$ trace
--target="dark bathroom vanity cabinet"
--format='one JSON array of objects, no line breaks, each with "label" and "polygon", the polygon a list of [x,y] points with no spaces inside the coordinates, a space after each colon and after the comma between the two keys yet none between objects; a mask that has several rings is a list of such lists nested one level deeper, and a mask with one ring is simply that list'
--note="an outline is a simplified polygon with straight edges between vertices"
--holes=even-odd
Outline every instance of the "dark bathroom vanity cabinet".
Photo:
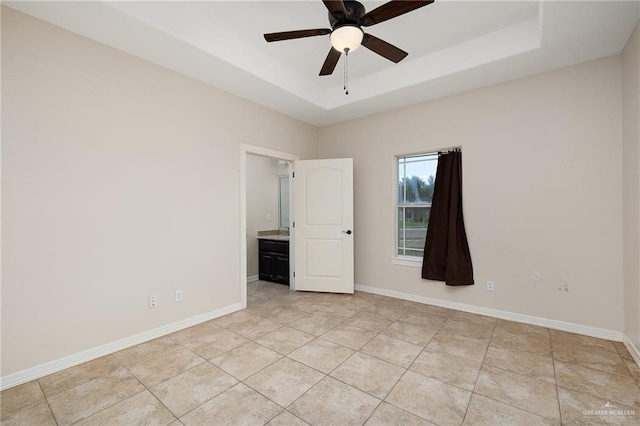
[{"label": "dark bathroom vanity cabinet", "polygon": [[285,284],[289,285],[289,241],[281,238],[268,239],[263,237],[259,239],[259,279],[262,280]]}]

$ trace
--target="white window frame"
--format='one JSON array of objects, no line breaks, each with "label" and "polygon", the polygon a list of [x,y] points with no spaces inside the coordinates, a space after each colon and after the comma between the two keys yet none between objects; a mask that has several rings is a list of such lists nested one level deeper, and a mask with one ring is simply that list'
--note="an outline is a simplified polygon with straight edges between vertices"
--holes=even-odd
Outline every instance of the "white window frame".
[{"label": "white window frame", "polygon": [[398,155],[394,156],[394,171],[393,184],[394,188],[393,192],[394,226],[394,239],[393,254],[390,259],[393,264],[397,265],[421,268],[423,259],[422,256],[418,256],[402,255],[398,254],[400,249],[398,244],[399,238],[399,229],[398,225],[399,217],[398,212],[400,207],[431,207],[431,203],[400,203],[398,190],[399,184],[399,160],[413,157],[438,156],[438,151],[433,152],[426,152],[410,154]]}]

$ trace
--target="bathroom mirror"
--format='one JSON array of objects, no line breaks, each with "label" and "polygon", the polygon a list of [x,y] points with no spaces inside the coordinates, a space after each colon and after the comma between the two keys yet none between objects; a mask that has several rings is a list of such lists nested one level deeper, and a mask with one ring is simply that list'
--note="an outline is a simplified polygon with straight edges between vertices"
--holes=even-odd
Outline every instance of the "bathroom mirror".
[{"label": "bathroom mirror", "polygon": [[286,175],[280,175],[279,178],[279,229],[289,229],[289,177]]}]

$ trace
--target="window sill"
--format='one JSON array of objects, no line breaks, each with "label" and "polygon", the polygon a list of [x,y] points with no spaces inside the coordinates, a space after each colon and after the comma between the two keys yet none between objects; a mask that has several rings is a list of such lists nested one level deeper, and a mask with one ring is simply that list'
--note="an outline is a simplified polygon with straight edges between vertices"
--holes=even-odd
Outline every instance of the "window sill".
[{"label": "window sill", "polygon": [[396,256],[392,256],[390,259],[394,265],[406,266],[418,268],[422,268],[422,259],[414,257]]}]

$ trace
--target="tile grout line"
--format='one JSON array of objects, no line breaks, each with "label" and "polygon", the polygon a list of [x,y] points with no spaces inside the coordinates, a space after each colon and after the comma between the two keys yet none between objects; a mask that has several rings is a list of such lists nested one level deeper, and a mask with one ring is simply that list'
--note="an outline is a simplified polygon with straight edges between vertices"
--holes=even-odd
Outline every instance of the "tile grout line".
[{"label": "tile grout line", "polygon": [[[534,415],[541,418],[546,419],[553,421],[555,421],[538,413],[536,413],[528,410],[524,408],[518,407],[511,404],[486,395],[481,394],[475,392],[475,386],[471,394],[480,396],[521,411]],[[521,376],[526,378],[538,380],[546,383],[551,384],[551,383],[543,381],[539,379],[519,373],[508,370],[498,367],[488,366],[488,367],[497,369],[502,371]],[[494,328],[494,334],[497,327],[497,322]],[[531,353],[526,351],[518,351],[522,352]],[[481,366],[484,366],[484,359]],[[491,341],[493,338],[492,334]],[[548,329],[544,328],[546,329],[548,333]],[[486,359],[486,352],[485,357]],[[557,389],[557,382],[556,387]],[[488,347],[487,350],[488,353]],[[477,380],[476,383],[477,386]]]},{"label": "tile grout line", "polygon": [[562,425],[563,424],[562,419],[562,411],[560,401],[560,393],[558,375],[556,367],[556,360],[554,356],[554,345],[553,340],[551,337],[551,333],[549,332],[550,345],[551,349],[551,355],[554,371],[554,376],[556,384],[555,389],[556,387],[556,391],[558,406],[558,410],[560,418],[560,424]]},{"label": "tile grout line", "polygon": [[497,329],[498,320],[496,320],[493,326],[492,332],[488,342],[486,350],[482,360],[480,364],[474,385],[474,389],[471,391],[471,395],[463,416],[462,423],[465,421],[469,408],[471,401],[476,393],[475,391],[477,387],[478,382],[482,368],[484,365],[489,348],[491,346],[491,342],[495,333],[496,327]]},{"label": "tile grout line", "polygon": [[479,396],[493,401],[498,403],[509,407],[535,416],[543,419],[548,420],[555,422],[556,420],[544,416],[539,413],[533,412],[529,410],[523,408],[517,407],[513,405],[497,399],[496,398],[477,393],[474,392],[474,395],[478,395]]},{"label": "tile grout line", "polygon": [[[129,374],[136,378],[136,379],[152,397],[158,401],[174,418],[175,419],[171,421],[179,420],[179,418],[174,414],[172,410],[171,410],[161,401],[159,399],[151,390],[146,384],[131,371],[129,369],[120,359],[116,358],[123,368],[125,368]],[[145,391],[142,391],[137,394],[130,397],[122,401],[118,402],[119,403],[127,400],[128,399],[140,394],[144,392]],[[115,404],[109,407],[108,407],[100,411],[103,411],[116,405],[118,404]],[[173,342],[179,345],[178,343],[174,341],[170,338]],[[195,366],[189,369],[190,370],[194,368],[198,366]],[[92,416],[97,414],[98,413],[93,413]],[[171,378],[167,379],[168,380],[176,376],[172,376]],[[203,363],[201,363],[197,365],[201,365]],[[205,358],[199,357],[203,359]],[[87,417],[87,418],[91,417],[91,416]],[[188,350],[187,348],[184,349]],[[178,373],[181,374],[183,373]],[[165,381],[161,382],[162,383]]]},{"label": "tile grout line", "polygon": [[[571,388],[567,386],[563,386],[558,384],[556,384],[557,390],[562,389],[567,391],[579,393],[587,395],[600,400],[605,399],[610,402],[614,402],[624,406],[628,406],[633,409],[636,408],[630,405],[611,398],[604,398],[600,395],[596,395],[586,390],[580,389]],[[597,370],[592,370],[594,371],[607,374],[613,374],[611,373],[602,372]],[[637,386],[640,390],[640,384],[636,384],[636,388]],[[555,364],[556,360],[554,358],[554,371],[555,369]],[[587,367],[581,367],[587,369]],[[626,376],[620,376],[623,377],[628,377]]]},{"label": "tile grout line", "polygon": [[[608,351],[604,349],[600,348],[594,348],[602,351],[603,352],[614,355],[617,355],[621,362],[624,366],[628,374],[624,374],[616,372],[608,371],[600,368],[592,367],[591,365],[585,364],[579,362],[575,363],[576,366],[589,369],[598,372],[614,375],[616,376],[629,377],[633,378],[633,375],[628,366],[625,362],[624,358],[617,352]],[[594,349],[579,343],[570,343],[571,346],[576,346],[581,349],[586,350]],[[558,361],[567,363],[559,359]],[[552,353],[552,357],[555,359],[553,356],[553,350]]]},{"label": "tile grout line", "polygon": [[[473,393],[478,395],[519,410],[535,415],[536,416],[553,421],[555,420],[544,416],[539,413],[534,412],[524,408],[518,407],[509,403],[475,392],[475,388]],[[508,370],[498,367],[490,366],[486,366],[488,367],[497,369],[506,372],[527,378],[537,380],[546,383],[551,384],[551,383],[537,378],[516,372]],[[559,394],[558,389],[557,378],[555,378],[555,365],[554,360],[552,355],[551,358],[552,362],[554,365],[554,375],[558,406],[558,411],[561,416],[559,404]],[[532,352],[525,351],[513,350],[519,352],[530,353]],[[545,328],[548,334],[550,329]],[[552,349],[551,343],[552,343],[550,338],[550,346]],[[495,334],[495,327],[494,332]],[[483,365],[484,367],[484,360]]]},{"label": "tile grout line", "polygon": [[[175,375],[168,378],[153,386],[154,387],[173,379],[178,376],[194,369],[206,363],[208,363],[219,369],[227,374],[228,373],[212,363],[207,359],[188,348],[183,344],[174,340],[171,336],[172,333],[166,336],[168,338],[175,344],[182,347],[193,354],[204,360],[203,362],[189,368]],[[180,421],[178,416],[157,397],[153,391],[132,372],[118,358],[116,358],[123,368],[125,368],[145,389],[147,391],[164,407],[173,415],[174,419],[172,421]],[[232,387],[232,386],[222,391],[217,395],[205,401],[201,404],[181,416],[183,417],[190,412],[198,408],[212,399],[221,394]],[[136,394],[137,395],[145,391],[141,391],[140,393]],[[104,409],[110,408],[114,406],[112,406]],[[231,377],[236,378],[230,375]],[[94,413],[93,415],[98,413]],[[92,416],[86,417],[88,418]]]},{"label": "tile grout line", "polygon": [[[69,426],[76,424],[80,422],[88,419],[100,413],[134,397],[142,393],[146,390],[155,398],[155,396],[138,377],[134,374],[116,357],[111,354],[104,357],[114,356],[113,357],[119,364],[123,368],[145,389],[133,394],[128,397],[116,402],[113,404],[103,408],[85,417],[79,419],[70,424]],[[39,379],[36,379],[42,391],[48,406],[57,425],[59,425],[59,421],[57,420],[49,403],[48,398],[45,394]],[[108,374],[104,374],[104,375],[96,377],[84,383],[87,383],[103,377]],[[66,391],[62,392],[51,396],[56,396],[62,393],[66,392],[79,386],[78,385]],[[173,414],[169,409],[169,411],[173,416]],[[163,404],[159,401],[163,406]],[[176,417],[174,420],[178,418]]]},{"label": "tile grout line", "polygon": [[40,384],[40,379],[36,379],[36,383],[37,382],[41,392],[53,419],[56,426],[59,424],[57,420],[49,402],[48,398],[45,393],[41,383]]}]

